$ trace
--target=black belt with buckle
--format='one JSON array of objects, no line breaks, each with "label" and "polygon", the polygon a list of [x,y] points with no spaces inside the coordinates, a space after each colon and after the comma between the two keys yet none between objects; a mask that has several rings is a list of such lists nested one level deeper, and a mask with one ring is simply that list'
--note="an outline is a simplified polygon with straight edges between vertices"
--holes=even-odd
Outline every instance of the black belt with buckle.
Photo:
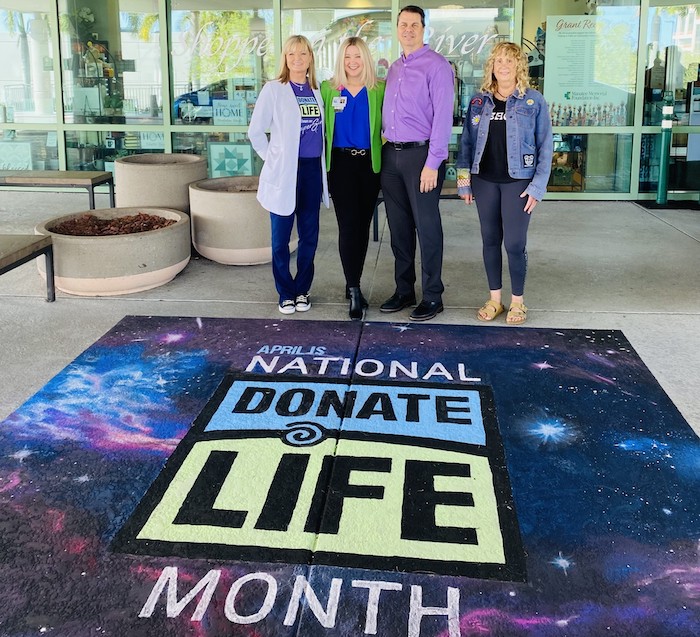
[{"label": "black belt with buckle", "polygon": [[368,155],[369,149],[365,149],[345,147],[334,147],[334,149],[340,152],[351,154],[353,156],[363,156]]},{"label": "black belt with buckle", "polygon": [[403,142],[394,142],[388,141],[387,144],[395,150],[400,150],[420,147],[428,145],[429,141]]}]

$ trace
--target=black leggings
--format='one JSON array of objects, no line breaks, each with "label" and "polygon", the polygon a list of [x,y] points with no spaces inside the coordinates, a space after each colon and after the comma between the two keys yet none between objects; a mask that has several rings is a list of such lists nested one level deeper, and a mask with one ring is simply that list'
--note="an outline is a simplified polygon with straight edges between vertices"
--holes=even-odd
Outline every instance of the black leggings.
[{"label": "black leggings", "polygon": [[500,290],[502,286],[502,243],[507,253],[512,295],[523,296],[527,267],[526,241],[530,215],[523,210],[528,197],[520,197],[529,184],[529,180],[522,180],[506,183],[496,183],[485,180],[476,175],[472,175],[472,189],[480,221],[483,246],[483,258],[490,290]]},{"label": "black leggings", "polygon": [[369,149],[364,156],[354,155],[334,149],[332,154],[331,169],[329,173],[329,189],[332,197],[339,229],[339,253],[347,287],[359,287],[368,247],[370,226],[380,186],[379,175],[372,171]]}]

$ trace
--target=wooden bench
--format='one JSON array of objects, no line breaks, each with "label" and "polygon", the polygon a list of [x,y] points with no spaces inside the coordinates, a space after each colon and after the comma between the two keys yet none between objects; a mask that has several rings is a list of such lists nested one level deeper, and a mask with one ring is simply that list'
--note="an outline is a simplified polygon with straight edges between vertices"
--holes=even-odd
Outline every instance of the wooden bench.
[{"label": "wooden bench", "polygon": [[52,237],[43,235],[20,235],[0,234],[0,275],[5,273],[44,254],[46,266],[47,298],[48,303],[55,301],[55,292],[54,271]]},{"label": "wooden bench", "polygon": [[[456,181],[445,181],[443,184],[440,195],[440,200],[459,199],[457,192]],[[384,202],[384,197],[382,191],[380,191],[375,206],[373,217],[373,240],[378,242],[379,232],[378,234],[379,222],[379,213],[378,208],[381,203]]]},{"label": "wooden bench", "polygon": [[14,170],[11,171],[0,171],[0,186],[35,187],[58,188],[56,187],[85,188],[88,192],[90,209],[95,209],[95,198],[94,187],[106,183],[109,187],[110,207],[115,207],[114,177],[110,171],[48,171]]}]

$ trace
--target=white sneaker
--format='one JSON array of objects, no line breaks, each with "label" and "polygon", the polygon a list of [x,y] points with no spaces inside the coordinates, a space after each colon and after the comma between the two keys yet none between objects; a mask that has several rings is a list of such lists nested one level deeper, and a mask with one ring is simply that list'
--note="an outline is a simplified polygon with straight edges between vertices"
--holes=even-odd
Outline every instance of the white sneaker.
[{"label": "white sneaker", "polygon": [[309,294],[302,294],[297,296],[294,303],[296,311],[303,312],[307,311],[311,309],[311,304],[309,300]]},{"label": "white sneaker", "polygon": [[280,301],[278,308],[280,313],[285,314],[293,314],[296,309],[295,302],[290,299]]}]

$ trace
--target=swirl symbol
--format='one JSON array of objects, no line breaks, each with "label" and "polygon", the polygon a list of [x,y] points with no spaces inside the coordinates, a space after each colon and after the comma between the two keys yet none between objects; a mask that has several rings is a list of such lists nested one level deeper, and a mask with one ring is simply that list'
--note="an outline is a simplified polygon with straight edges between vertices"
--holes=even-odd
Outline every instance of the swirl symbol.
[{"label": "swirl symbol", "polygon": [[298,421],[300,422],[290,423],[286,425],[289,430],[283,433],[283,441],[292,446],[309,446],[317,444],[323,440],[325,436],[325,432],[323,428],[316,423],[308,421]]}]

